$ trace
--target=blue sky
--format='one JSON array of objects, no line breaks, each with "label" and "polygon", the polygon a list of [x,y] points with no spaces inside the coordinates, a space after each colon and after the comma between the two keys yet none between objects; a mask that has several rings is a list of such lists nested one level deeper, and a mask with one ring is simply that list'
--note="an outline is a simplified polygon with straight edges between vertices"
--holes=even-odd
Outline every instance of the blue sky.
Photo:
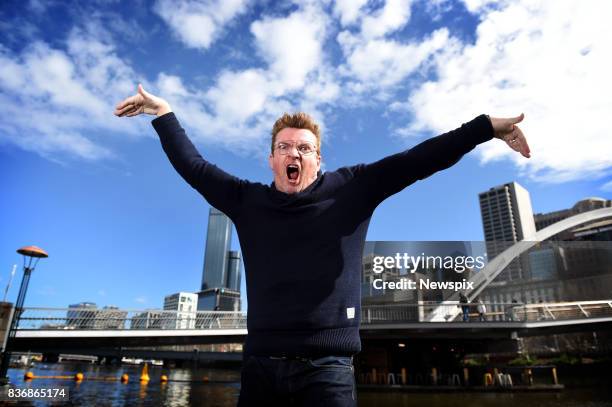
[{"label": "blue sky", "polygon": [[[104,2],[4,1],[0,7],[0,103],[4,110],[0,124],[0,286],[5,287],[13,264],[22,265],[15,249],[32,243],[46,249],[51,257],[41,262],[31,280],[26,306],[64,307],[82,300],[134,309],[161,307],[164,296],[179,291],[195,291],[200,286],[208,204],[172,171],[147,116],[121,120],[112,115],[114,105],[143,83],[146,89],[167,99],[205,158],[238,177],[268,183],[272,180],[267,161],[270,126],[283,111],[306,110],[324,125],[323,159],[326,170],[377,159],[412,146],[429,137],[454,128],[482,113],[503,117],[526,113],[523,129],[532,147],[532,159],[523,159],[497,139],[480,146],[452,168],[416,184],[384,202],[373,215],[368,240],[483,240],[477,193],[514,179],[530,191],[535,213],[567,208],[586,196],[611,197],[612,144],[606,119],[612,106],[612,54],[604,40],[612,34],[604,16],[611,14],[611,2],[449,1],[327,1],[314,2],[229,1]],[[8,296],[14,302],[21,277],[18,273]]]}]

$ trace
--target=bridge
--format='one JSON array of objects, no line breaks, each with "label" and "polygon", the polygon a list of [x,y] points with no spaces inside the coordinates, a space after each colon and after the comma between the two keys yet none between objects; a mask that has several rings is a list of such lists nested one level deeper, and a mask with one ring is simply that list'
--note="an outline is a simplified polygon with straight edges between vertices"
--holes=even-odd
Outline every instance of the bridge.
[{"label": "bridge", "polygon": [[[476,297],[515,259],[520,255],[524,253],[537,244],[559,233],[571,228],[590,222],[601,219],[612,217],[612,208],[601,208],[575,215],[557,222],[536,232],[534,236],[529,236],[525,239],[516,243],[492,259],[482,270],[477,273],[469,280],[474,288],[465,290],[465,295],[471,299]],[[459,293],[457,292],[439,305],[439,307],[429,314],[429,321],[446,321],[454,318],[460,313],[457,307],[449,307],[446,305],[453,305],[459,298]]]},{"label": "bridge", "polygon": [[[124,356],[141,357],[144,348],[154,349],[161,346],[230,343],[242,343],[247,335],[246,314],[240,312],[202,311],[189,313],[170,311],[99,309],[24,308],[19,320],[18,330],[11,348],[15,351],[25,351],[57,353],[115,355],[119,352]],[[511,307],[511,315],[506,311],[504,316],[513,319],[504,321],[461,322],[450,320],[446,322],[430,321],[428,315],[439,310],[439,303],[402,304],[367,306],[362,308],[360,333],[363,340],[394,339],[455,339],[464,341],[509,340],[521,337],[577,332],[587,332],[612,328],[612,300],[575,302],[526,304],[486,304]],[[444,307],[459,308],[459,302],[452,304],[445,303]],[[488,313],[487,318],[492,319],[495,313]]]}]

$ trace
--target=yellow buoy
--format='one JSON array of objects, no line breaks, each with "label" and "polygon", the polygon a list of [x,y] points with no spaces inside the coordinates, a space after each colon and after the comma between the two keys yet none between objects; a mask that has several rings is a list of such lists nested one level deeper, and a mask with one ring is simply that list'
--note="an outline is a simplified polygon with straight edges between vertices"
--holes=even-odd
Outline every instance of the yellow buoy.
[{"label": "yellow buoy", "polygon": [[140,382],[146,382],[150,381],[150,378],[148,374],[148,367],[147,363],[145,363],[140,377]]},{"label": "yellow buoy", "polygon": [[82,381],[84,379],[84,375],[81,373],[76,373],[74,377],[74,380],[77,381]]},{"label": "yellow buoy", "polygon": [[35,376],[34,376],[33,372],[29,371],[27,372],[26,372],[24,376],[24,380],[30,380],[34,379]]},{"label": "yellow buoy", "polygon": [[123,374],[120,379],[121,382],[123,383],[127,383],[129,379],[129,378],[128,374]]},{"label": "yellow buoy", "polygon": [[161,374],[160,381],[164,383],[167,382],[168,382],[168,377],[166,375],[162,375]]}]

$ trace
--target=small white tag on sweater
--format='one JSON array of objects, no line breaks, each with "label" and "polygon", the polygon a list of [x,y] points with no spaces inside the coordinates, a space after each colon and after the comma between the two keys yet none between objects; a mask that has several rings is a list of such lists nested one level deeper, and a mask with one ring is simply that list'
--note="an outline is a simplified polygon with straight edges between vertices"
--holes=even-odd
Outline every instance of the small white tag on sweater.
[{"label": "small white tag on sweater", "polygon": [[351,307],[346,309],[347,317],[349,319],[353,319],[355,316],[355,307]]}]

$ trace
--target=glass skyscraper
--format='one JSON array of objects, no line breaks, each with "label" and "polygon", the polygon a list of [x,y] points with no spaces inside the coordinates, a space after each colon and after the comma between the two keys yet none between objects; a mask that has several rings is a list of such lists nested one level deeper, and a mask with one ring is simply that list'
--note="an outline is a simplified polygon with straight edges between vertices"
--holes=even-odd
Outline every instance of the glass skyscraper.
[{"label": "glass skyscraper", "polygon": [[236,291],[240,291],[240,285],[241,277],[240,273],[241,269],[241,260],[240,253],[236,251],[230,251],[228,259],[228,271],[227,288]]},{"label": "glass skyscraper", "polygon": [[240,309],[241,256],[239,252],[230,250],[231,244],[232,222],[223,212],[211,207],[209,217],[201,290],[198,294],[198,310],[220,310],[231,311]]},{"label": "glass skyscraper", "polygon": [[208,229],[207,234],[204,263],[201,290],[209,288],[226,287],[228,275],[228,265],[230,252],[232,225],[232,221],[222,212],[211,206],[209,214]]}]

